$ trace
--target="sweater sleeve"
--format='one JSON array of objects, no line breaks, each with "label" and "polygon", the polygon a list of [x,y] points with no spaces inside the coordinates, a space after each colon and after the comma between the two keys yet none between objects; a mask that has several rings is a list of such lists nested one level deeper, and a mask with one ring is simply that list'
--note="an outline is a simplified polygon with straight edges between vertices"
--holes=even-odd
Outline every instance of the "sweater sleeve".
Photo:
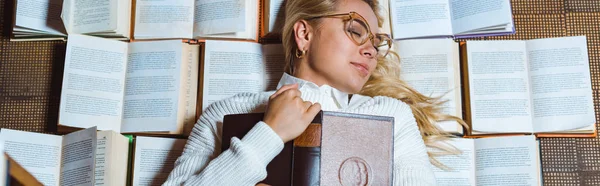
[{"label": "sweater sleeve", "polygon": [[436,185],[436,181],[431,166],[424,142],[422,138],[415,119],[409,106],[402,102],[400,108],[396,110],[395,116],[394,149],[394,186],[407,185],[413,186],[430,185]]},{"label": "sweater sleeve", "polygon": [[241,140],[237,138],[232,138],[230,148],[222,153],[217,152],[221,145],[220,132],[217,125],[222,123],[222,116],[225,114],[217,113],[217,110],[223,111],[223,109],[212,109],[209,107],[203,114],[194,128],[189,138],[182,154],[177,160],[174,168],[163,185],[167,186],[176,185],[254,185],[260,181],[267,177],[266,166],[283,148],[283,142],[279,136],[264,122],[258,122]]}]

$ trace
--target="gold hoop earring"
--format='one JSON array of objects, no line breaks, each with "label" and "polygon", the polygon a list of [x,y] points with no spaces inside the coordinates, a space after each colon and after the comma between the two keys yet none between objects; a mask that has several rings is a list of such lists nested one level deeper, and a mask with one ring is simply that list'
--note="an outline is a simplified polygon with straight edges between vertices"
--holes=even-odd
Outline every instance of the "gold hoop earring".
[{"label": "gold hoop earring", "polygon": [[306,51],[304,50],[296,49],[295,54],[296,58],[302,59],[300,58],[302,58],[306,55]]}]

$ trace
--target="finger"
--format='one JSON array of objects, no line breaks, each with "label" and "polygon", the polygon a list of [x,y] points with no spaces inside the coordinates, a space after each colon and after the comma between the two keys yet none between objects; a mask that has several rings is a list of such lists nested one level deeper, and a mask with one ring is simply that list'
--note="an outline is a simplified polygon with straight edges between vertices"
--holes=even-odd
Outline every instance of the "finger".
[{"label": "finger", "polygon": [[[296,98],[301,99],[301,93],[298,89],[297,89],[292,88],[287,90],[280,94],[283,96],[294,99]],[[301,101],[303,100],[299,100]]]},{"label": "finger", "polygon": [[305,111],[313,105],[310,101],[304,101],[303,103],[304,107],[303,108]]},{"label": "finger", "polygon": [[298,84],[296,82],[295,84],[291,84],[285,85],[281,87],[276,92],[270,96],[271,99],[276,97],[280,94],[284,92],[289,89],[296,88],[298,88]]},{"label": "finger", "polygon": [[315,103],[311,105],[307,110],[305,114],[305,116],[312,120],[319,112],[320,110],[321,112],[321,105],[319,103]]}]

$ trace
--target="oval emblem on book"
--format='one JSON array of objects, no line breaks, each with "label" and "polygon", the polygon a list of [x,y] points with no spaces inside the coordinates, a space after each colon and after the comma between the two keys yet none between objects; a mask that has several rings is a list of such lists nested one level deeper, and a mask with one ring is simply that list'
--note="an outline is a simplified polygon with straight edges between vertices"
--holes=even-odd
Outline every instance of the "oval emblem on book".
[{"label": "oval emblem on book", "polygon": [[343,161],[338,172],[339,178],[340,183],[344,186],[365,186],[369,185],[371,180],[372,174],[371,169],[368,163],[364,159],[357,157],[352,157]]}]

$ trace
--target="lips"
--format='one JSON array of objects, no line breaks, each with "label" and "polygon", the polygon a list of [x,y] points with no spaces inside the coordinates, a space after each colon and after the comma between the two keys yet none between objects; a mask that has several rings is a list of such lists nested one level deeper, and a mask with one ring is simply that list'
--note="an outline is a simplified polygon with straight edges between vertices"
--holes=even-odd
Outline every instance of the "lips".
[{"label": "lips", "polygon": [[351,63],[355,68],[356,69],[358,70],[361,75],[361,76],[365,77],[368,76],[369,72],[369,68],[366,64],[354,62],[351,62]]}]

